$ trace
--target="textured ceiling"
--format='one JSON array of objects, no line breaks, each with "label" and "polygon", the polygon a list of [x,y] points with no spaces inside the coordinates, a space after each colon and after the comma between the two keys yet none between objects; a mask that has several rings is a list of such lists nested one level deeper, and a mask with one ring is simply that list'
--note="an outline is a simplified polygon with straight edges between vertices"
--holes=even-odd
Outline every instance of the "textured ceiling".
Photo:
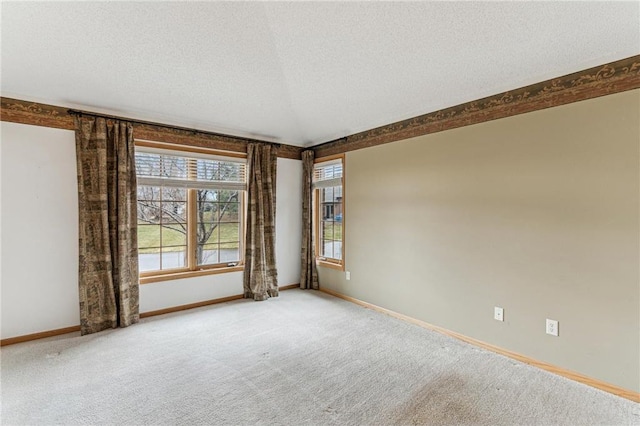
[{"label": "textured ceiling", "polygon": [[1,94],[5,96],[205,130],[297,145],[315,144],[562,75],[640,53],[640,2],[297,2],[1,2]]}]

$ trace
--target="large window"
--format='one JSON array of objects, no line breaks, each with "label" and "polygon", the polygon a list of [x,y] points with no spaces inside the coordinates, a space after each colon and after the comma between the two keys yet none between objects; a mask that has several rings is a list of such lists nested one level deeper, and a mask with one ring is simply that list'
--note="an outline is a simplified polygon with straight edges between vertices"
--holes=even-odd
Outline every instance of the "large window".
[{"label": "large window", "polygon": [[343,180],[344,156],[334,158],[318,159],[314,167],[314,176],[313,180],[314,192],[316,251],[317,261],[321,265],[343,269],[344,251],[344,201]]},{"label": "large window", "polygon": [[146,282],[196,274],[220,272],[226,270],[236,270],[243,260],[245,172],[245,160],[233,154],[221,155],[202,150],[191,150],[196,152],[175,151],[154,143],[136,142],[136,168],[138,183],[138,241],[141,282]]}]

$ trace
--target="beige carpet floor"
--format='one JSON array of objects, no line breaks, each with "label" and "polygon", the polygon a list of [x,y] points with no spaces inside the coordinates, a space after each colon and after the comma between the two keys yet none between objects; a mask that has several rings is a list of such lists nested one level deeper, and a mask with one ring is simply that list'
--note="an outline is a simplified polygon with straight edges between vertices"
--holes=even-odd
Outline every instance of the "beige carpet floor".
[{"label": "beige carpet floor", "polygon": [[255,425],[589,425],[640,425],[640,405],[586,386],[315,291],[289,290],[266,302],[238,301],[147,319],[134,326],[83,337],[71,336],[7,346],[1,350],[1,420],[3,425],[101,424],[120,425]]}]

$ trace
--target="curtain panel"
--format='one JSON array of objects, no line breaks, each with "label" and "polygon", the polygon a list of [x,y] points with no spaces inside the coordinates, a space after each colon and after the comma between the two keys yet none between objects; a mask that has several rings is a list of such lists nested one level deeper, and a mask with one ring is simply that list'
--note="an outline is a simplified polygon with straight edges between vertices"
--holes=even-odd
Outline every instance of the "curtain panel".
[{"label": "curtain panel", "polygon": [[319,283],[316,263],[315,260],[315,250],[313,236],[313,191],[314,153],[311,149],[302,152],[303,173],[302,212],[302,237],[301,260],[301,269],[300,288],[305,289],[319,289]]},{"label": "curtain panel", "polygon": [[81,335],[88,334],[111,328],[128,326],[139,321],[139,287],[137,241],[137,193],[133,128],[130,123],[83,115],[75,117],[76,150],[79,204],[79,282]]},{"label": "curtain panel", "polygon": [[275,256],[275,237],[276,179],[277,162],[276,147],[269,144],[248,143],[247,168],[248,206],[246,220],[247,224],[245,248],[244,289],[244,297],[259,301],[278,296],[277,270]]}]

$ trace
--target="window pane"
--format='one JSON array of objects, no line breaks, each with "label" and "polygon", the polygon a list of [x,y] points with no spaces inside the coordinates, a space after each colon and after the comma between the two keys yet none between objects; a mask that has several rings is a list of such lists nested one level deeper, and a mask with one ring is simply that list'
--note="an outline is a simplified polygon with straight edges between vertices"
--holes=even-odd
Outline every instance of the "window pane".
[{"label": "window pane", "polygon": [[181,247],[163,247],[162,252],[162,264],[161,266],[162,270],[173,269],[178,268],[182,268],[186,267],[187,263],[187,256],[186,245]]},{"label": "window pane", "polygon": [[[334,204],[334,220],[338,222],[342,222],[343,216],[343,208],[341,190],[339,194],[340,195],[336,195],[336,201]],[[341,187],[335,189],[341,189]],[[335,194],[338,194],[337,190]]]},{"label": "window pane", "polygon": [[142,272],[151,271],[155,271],[160,270],[160,248],[148,248],[144,249],[139,249],[139,271]]},{"label": "window pane", "polygon": [[322,226],[323,226],[322,237],[322,256],[324,257],[333,258],[333,247],[332,243],[333,237],[333,221],[323,221]]},{"label": "window pane", "polygon": [[333,207],[331,204],[327,203],[322,203],[321,207],[322,209],[321,215],[322,219],[327,220],[328,220],[332,219],[333,215]]},{"label": "window pane", "polygon": [[156,154],[140,152],[136,152],[135,154],[136,172],[138,176],[160,176],[161,164],[161,154]]},{"label": "window pane", "polygon": [[326,165],[316,164],[314,168],[314,180],[316,181],[337,178],[342,176],[342,164],[336,164]]},{"label": "window pane", "polygon": [[237,243],[224,243],[220,245],[220,262],[223,263],[235,262],[239,262],[240,258],[239,248]]},{"label": "window pane", "polygon": [[219,210],[219,220],[223,222],[235,222],[239,221],[239,214],[240,204],[236,202],[229,202],[225,203],[220,203]]},{"label": "window pane", "polygon": [[334,187],[334,197],[332,201],[336,201],[338,202],[342,200],[342,187],[340,186],[336,187]]},{"label": "window pane", "polygon": [[239,193],[238,191],[226,190],[223,190],[219,191],[219,201],[223,203],[226,203],[231,201],[234,202],[238,202],[239,200]]},{"label": "window pane", "polygon": [[137,210],[138,224],[146,223],[160,224],[161,209],[161,205],[159,201],[139,200],[137,204],[138,209]]},{"label": "window pane", "polygon": [[332,187],[328,187],[330,188],[323,188],[322,191],[322,197],[323,197],[322,201],[324,202],[333,201],[334,188]]},{"label": "window pane", "polygon": [[197,180],[235,182],[242,181],[244,165],[240,163],[220,161],[221,160],[215,160],[197,159]]},{"label": "window pane", "polygon": [[162,187],[162,199],[164,202],[179,201],[186,201],[187,197],[187,190],[183,188]]},{"label": "window pane", "polygon": [[218,191],[212,190],[197,190],[197,197],[198,203],[210,202],[214,202],[218,201]]},{"label": "window pane", "polygon": [[236,222],[237,223],[220,223],[220,242],[238,242],[240,239],[240,224]]},{"label": "window pane", "polygon": [[341,241],[342,239],[342,223],[340,222],[334,222],[333,227],[333,239]]},{"label": "window pane", "polygon": [[219,194],[219,208],[218,210],[219,214],[217,220],[231,222],[238,221],[239,208],[240,204],[239,191],[224,190],[220,190],[218,196]]},{"label": "window pane", "polygon": [[186,202],[172,201],[164,201],[161,203],[162,211],[162,223],[165,224],[182,223],[186,223],[187,219],[187,207]]},{"label": "window pane", "polygon": [[213,244],[219,242],[219,232],[218,225],[215,223],[198,222],[197,230],[196,235],[196,239],[198,244]]},{"label": "window pane", "polygon": [[137,194],[138,200],[160,200],[160,187],[147,186],[139,185],[137,188]]},{"label": "window pane", "polygon": [[217,244],[199,244],[196,256],[196,263],[199,265],[204,265],[215,264],[220,263],[219,258],[219,248]]},{"label": "window pane", "polygon": [[334,222],[332,221],[323,221],[323,226],[322,239],[325,240],[331,240],[335,238],[333,238],[334,230]]},{"label": "window pane", "polygon": [[198,220],[204,222],[213,222],[217,220],[218,213],[218,203],[208,202],[197,202],[198,214]]},{"label": "window pane", "polygon": [[188,175],[188,160],[184,158],[165,155],[164,154],[161,163],[162,167],[161,168],[160,176],[164,177],[173,178],[181,178],[186,179]]},{"label": "window pane", "polygon": [[159,247],[161,244],[160,236],[161,234],[161,225],[145,224],[138,224],[138,245],[139,249],[142,249],[150,247]]},{"label": "window pane", "polygon": [[187,237],[186,233],[187,225],[186,223],[182,224],[177,223],[162,227],[162,247],[171,246],[186,246],[187,242]]},{"label": "window pane", "polygon": [[341,260],[342,258],[342,241],[334,241],[333,244],[333,251],[334,249],[333,258],[336,259]]},{"label": "window pane", "polygon": [[331,240],[323,240],[321,249],[322,251],[322,257],[331,258],[333,258],[333,241]]}]

